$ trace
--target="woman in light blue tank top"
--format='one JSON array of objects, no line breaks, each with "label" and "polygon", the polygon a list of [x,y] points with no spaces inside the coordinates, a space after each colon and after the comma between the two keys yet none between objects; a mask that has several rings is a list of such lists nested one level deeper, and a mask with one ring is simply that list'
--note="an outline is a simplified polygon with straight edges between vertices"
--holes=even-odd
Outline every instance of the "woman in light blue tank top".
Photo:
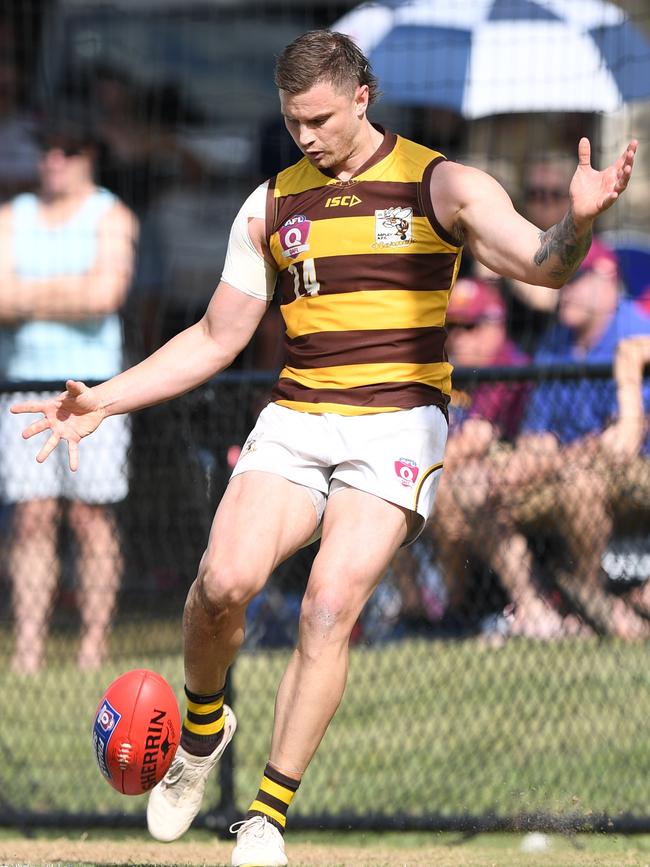
[{"label": "woman in light blue tank top", "polygon": [[[69,376],[88,379],[103,379],[115,375],[122,368],[122,332],[120,319],[117,313],[76,321],[35,320],[24,322],[2,332],[1,342],[10,341],[10,350],[2,353],[7,357],[6,377],[11,381],[64,379]],[[14,227],[14,268],[19,277],[26,280],[36,280],[80,274],[90,271],[97,257],[99,223],[117,200],[109,191],[97,189],[90,194],[77,212],[60,226],[48,227],[42,223],[38,196],[24,193],[14,201],[13,211]]]},{"label": "woman in light blue tank top", "polygon": [[[0,211],[0,276],[0,362],[5,380],[56,382],[58,391],[70,376],[84,380],[102,380],[122,370],[122,332],[119,312],[132,274],[136,225],[132,214],[113,194],[93,184],[93,149],[89,141],[66,131],[51,131],[40,156],[40,193],[20,195]],[[76,572],[82,629],[78,660],[83,669],[97,668],[106,656],[110,626],[121,578],[122,556],[111,504],[123,499],[128,492],[127,459],[129,424],[125,417],[115,417],[102,441],[84,443],[85,470],[73,473],[65,461],[54,461],[49,471],[34,460],[40,445],[27,443],[18,436],[20,421],[6,410],[18,395],[12,394],[0,409],[0,436],[3,446],[0,479],[5,502],[14,504],[9,559],[17,637],[12,667],[23,674],[37,671],[44,663],[48,622],[61,566],[57,549],[58,523],[65,515],[74,534],[78,553]]]}]

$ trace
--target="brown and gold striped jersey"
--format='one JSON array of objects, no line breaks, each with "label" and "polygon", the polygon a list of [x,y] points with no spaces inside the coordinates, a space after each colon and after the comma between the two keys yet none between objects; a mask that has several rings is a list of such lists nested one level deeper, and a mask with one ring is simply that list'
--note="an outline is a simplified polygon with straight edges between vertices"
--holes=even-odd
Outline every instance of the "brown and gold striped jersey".
[{"label": "brown and gold striped jersey", "polygon": [[278,403],[304,412],[352,415],[392,411],[426,405],[437,405],[445,412],[449,401],[451,365],[446,361],[444,324],[449,297],[459,266],[462,249],[437,221],[429,190],[431,173],[444,157],[436,152],[386,131],[382,145],[352,179],[343,182],[318,170],[305,158],[277,175],[269,183],[266,220],[268,244],[278,269],[278,288],[286,330],[286,362],[271,398]]}]

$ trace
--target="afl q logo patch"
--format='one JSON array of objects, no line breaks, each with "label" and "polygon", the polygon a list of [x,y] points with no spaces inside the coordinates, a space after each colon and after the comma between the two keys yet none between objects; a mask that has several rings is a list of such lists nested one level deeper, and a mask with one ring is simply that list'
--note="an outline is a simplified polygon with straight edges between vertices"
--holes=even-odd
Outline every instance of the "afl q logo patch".
[{"label": "afl q logo patch", "polygon": [[285,222],[278,232],[283,257],[294,259],[301,253],[309,250],[308,240],[312,223],[303,215],[294,215]]},{"label": "afl q logo patch", "polygon": [[416,463],[408,459],[401,458],[394,462],[395,471],[402,485],[409,487],[413,486],[419,474],[419,469]]},{"label": "afl q logo patch", "polygon": [[98,715],[97,721],[102,730],[106,732],[110,731],[115,727],[116,721],[116,714],[107,702],[104,702]]},{"label": "afl q logo patch", "polygon": [[101,772],[108,780],[112,780],[112,775],[109,769],[107,759],[107,751],[109,742],[121,717],[121,715],[105,698],[97,712],[93,728],[93,746],[97,762]]}]

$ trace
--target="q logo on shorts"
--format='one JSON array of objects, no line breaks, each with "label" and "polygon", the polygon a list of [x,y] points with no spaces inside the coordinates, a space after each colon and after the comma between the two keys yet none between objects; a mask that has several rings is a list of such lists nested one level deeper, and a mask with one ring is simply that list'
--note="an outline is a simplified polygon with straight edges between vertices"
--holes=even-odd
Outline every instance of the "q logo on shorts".
[{"label": "q logo on shorts", "polygon": [[405,458],[401,458],[394,462],[395,471],[402,485],[409,487],[413,486],[419,474],[419,468],[415,462]]}]

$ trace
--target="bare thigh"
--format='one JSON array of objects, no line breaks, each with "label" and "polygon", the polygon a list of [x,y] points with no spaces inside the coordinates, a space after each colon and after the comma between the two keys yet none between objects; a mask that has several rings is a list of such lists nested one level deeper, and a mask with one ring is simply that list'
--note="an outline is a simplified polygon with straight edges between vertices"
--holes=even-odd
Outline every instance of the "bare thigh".
[{"label": "bare thigh", "polygon": [[325,511],[321,545],[310,575],[303,605],[303,612],[338,621],[344,630],[351,626],[380,579],[392,558],[406,537],[412,515],[408,510],[368,493],[352,488],[345,488],[329,498]]},{"label": "bare thigh", "polygon": [[246,576],[260,589],[273,569],[306,543],[317,527],[318,517],[310,489],[274,474],[260,471],[248,471],[232,478],[215,514],[203,563],[208,569],[211,564],[226,564],[232,573]]}]

